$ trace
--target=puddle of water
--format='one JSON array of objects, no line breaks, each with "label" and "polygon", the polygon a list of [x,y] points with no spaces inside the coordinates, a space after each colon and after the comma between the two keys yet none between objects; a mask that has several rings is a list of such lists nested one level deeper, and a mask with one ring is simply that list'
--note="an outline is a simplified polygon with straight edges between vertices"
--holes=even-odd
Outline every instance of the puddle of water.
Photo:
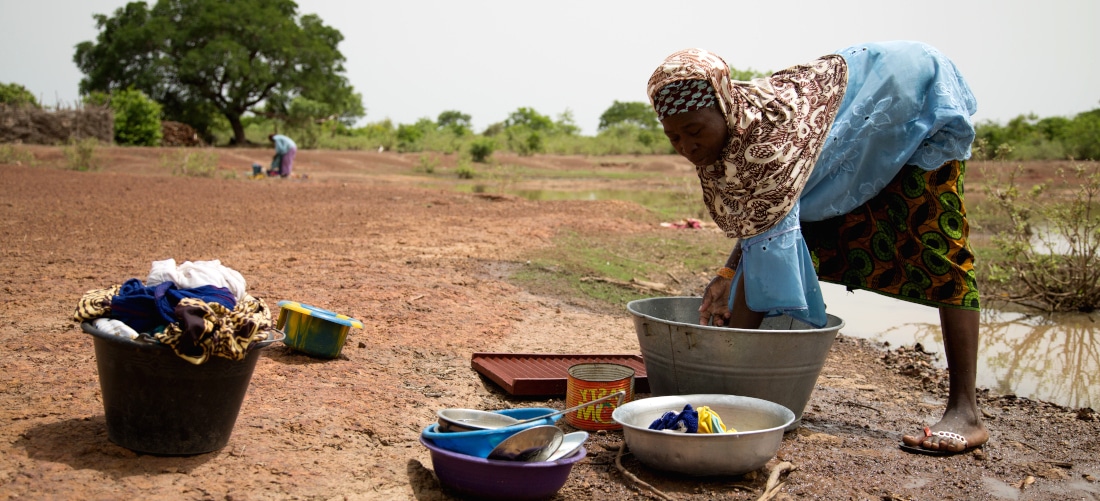
[{"label": "puddle of water", "polygon": [[[987,309],[982,312],[979,344],[977,385],[999,394],[1010,394],[1054,403],[1073,408],[1097,406],[1100,402],[1100,337],[1093,319],[1086,315],[1059,314],[1051,321],[1023,314],[1002,312]],[[823,292],[828,312],[845,320],[841,334],[889,343],[893,347],[921,343],[927,352],[938,353],[938,366],[946,368],[937,309],[891,298],[867,291],[847,292],[843,286],[823,283]]]}]

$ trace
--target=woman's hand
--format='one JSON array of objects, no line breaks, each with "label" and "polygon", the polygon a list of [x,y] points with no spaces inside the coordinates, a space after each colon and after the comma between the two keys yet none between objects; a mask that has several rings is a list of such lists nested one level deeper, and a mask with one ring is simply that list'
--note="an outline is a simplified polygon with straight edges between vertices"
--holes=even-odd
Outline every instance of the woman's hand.
[{"label": "woman's hand", "polygon": [[707,286],[702,296],[703,300],[699,310],[700,315],[699,320],[700,325],[704,325],[725,326],[729,320],[731,312],[728,306],[728,301],[732,283],[732,279],[716,276]]}]

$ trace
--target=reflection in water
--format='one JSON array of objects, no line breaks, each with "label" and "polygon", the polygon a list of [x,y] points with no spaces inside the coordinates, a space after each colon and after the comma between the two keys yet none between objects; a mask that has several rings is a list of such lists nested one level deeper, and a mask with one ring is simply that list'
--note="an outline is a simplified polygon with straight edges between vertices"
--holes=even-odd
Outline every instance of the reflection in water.
[{"label": "reflection in water", "polygon": [[[1074,408],[1100,405],[1100,386],[1097,375],[1100,370],[1100,339],[1095,334],[1095,324],[1088,315],[1058,315],[1052,320],[1016,313],[1009,313],[986,309],[982,312],[977,382],[979,388],[988,388],[996,394],[1010,394],[1050,402]],[[842,334],[888,343],[893,347],[921,343],[926,351],[939,353],[939,366],[946,367],[937,309],[897,300],[866,291],[848,292],[840,285],[822,284],[828,311],[845,320],[846,326],[841,330]]]}]

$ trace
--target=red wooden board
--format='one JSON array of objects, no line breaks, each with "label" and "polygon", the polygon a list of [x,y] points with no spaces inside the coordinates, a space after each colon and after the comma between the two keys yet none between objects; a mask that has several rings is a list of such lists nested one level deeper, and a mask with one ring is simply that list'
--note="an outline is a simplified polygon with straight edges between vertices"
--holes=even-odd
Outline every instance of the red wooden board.
[{"label": "red wooden board", "polygon": [[506,353],[473,353],[471,361],[472,368],[496,383],[511,395],[524,396],[565,396],[567,389],[568,370],[570,366],[580,363],[614,363],[628,366],[635,370],[634,393],[650,393],[644,362],[640,355],[592,354],[528,354]]}]

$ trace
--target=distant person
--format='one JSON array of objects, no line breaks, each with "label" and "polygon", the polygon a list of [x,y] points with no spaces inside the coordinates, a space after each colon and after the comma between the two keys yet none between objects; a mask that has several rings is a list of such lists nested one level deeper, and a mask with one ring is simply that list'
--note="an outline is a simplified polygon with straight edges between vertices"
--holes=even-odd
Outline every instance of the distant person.
[{"label": "distant person", "polygon": [[942,419],[918,434],[903,436],[901,447],[911,452],[940,455],[961,452],[984,444],[989,438],[977,404],[975,387],[979,328],[979,297],[963,199],[963,174],[975,133],[971,118],[977,102],[953,63],[934,48],[914,41],[860,44],[751,82],[731,81],[730,68],[719,56],[698,48],[673,53],[651,75],[647,91],[673,149],[697,166],[705,206],[728,237],[738,239],[727,261],[704,290],[699,323],[746,329],[759,328],[764,317],[784,313],[821,328],[827,321],[819,280],[845,285],[849,290],[864,289],[939,309],[949,375],[949,394]]},{"label": "distant person", "polygon": [[297,151],[296,143],[290,138],[284,135],[278,134],[271,134],[268,139],[273,142],[276,150],[269,173],[276,173],[284,178],[289,177],[292,171],[294,158]]}]

